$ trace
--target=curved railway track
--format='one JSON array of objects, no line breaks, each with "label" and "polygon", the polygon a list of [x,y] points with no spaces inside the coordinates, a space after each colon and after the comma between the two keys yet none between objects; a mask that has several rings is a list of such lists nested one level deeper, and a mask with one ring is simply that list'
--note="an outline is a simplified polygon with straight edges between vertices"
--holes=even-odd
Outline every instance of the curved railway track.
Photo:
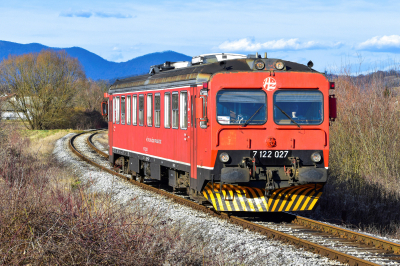
[{"label": "curved railway track", "polygon": [[[289,222],[281,226],[274,226],[253,217],[239,217],[215,211],[207,206],[201,205],[191,200],[147,184],[141,183],[123,174],[116,172],[108,167],[108,155],[96,147],[93,143],[92,139],[99,131],[93,132],[87,132],[76,135],[70,139],[69,144],[70,150],[83,160],[105,171],[128,181],[137,186],[172,199],[179,203],[208,214],[227,220],[232,223],[267,236],[296,246],[304,249],[350,265],[400,265],[400,244],[395,243],[371,236],[334,226],[299,216],[291,215]],[[89,135],[86,139],[86,143],[92,151],[91,154],[83,154],[74,142],[79,137],[83,135]],[[313,237],[305,236],[306,235],[318,235],[317,240]],[[344,248],[330,248],[333,246],[340,246],[342,244]],[[326,243],[330,241],[335,244]]]}]

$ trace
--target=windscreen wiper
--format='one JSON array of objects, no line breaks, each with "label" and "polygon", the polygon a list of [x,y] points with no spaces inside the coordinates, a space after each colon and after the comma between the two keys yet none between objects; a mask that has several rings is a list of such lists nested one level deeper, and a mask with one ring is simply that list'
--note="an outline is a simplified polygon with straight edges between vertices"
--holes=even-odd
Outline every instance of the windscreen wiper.
[{"label": "windscreen wiper", "polygon": [[301,128],[299,124],[292,119],[288,114],[276,105],[274,103],[275,108],[276,107],[287,117],[295,124],[300,128]]},{"label": "windscreen wiper", "polygon": [[264,105],[261,105],[259,109],[257,110],[256,111],[242,126],[243,127],[247,126],[248,124],[252,119],[259,111]]}]

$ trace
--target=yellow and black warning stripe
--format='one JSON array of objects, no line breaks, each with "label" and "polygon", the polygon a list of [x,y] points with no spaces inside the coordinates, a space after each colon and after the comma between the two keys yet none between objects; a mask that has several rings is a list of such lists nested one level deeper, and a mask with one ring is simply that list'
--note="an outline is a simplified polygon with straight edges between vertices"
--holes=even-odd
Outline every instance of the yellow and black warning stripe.
[{"label": "yellow and black warning stripe", "polygon": [[203,191],[204,196],[213,206],[217,211],[239,211],[262,212],[300,211],[308,210],[312,210],[322,193],[323,184],[311,184],[287,187],[274,190],[270,197],[264,197],[265,189],[243,186],[224,184],[221,189],[219,183],[208,183]]}]

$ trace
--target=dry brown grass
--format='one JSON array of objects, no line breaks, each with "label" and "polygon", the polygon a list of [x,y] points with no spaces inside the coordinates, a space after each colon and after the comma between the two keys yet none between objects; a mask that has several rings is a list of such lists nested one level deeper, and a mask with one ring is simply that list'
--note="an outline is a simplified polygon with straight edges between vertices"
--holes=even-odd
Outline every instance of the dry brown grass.
[{"label": "dry brown grass", "polygon": [[335,93],[338,97],[338,120],[331,126],[330,141],[331,146],[329,178],[324,194],[321,198],[317,213],[327,219],[341,221],[343,212],[346,217],[346,223],[366,230],[400,238],[400,169],[399,161],[400,157],[400,109],[396,102],[399,96],[396,89],[389,86],[388,79],[381,73],[376,73],[368,77],[362,78],[355,78],[345,74],[334,78],[336,85]]},{"label": "dry brown grass", "polygon": [[30,153],[39,157],[40,158],[47,160],[50,158],[57,140],[69,133],[79,133],[80,131],[69,129],[63,129],[59,130],[23,130],[22,133],[25,136],[30,140],[29,151]]},{"label": "dry brown grass", "polygon": [[[178,224],[171,226],[158,211],[150,208],[142,209],[135,199],[123,206],[113,201],[110,194],[88,193],[89,184],[82,184],[66,169],[61,168],[49,158],[49,152],[55,140],[66,132],[30,132],[28,138],[21,136],[20,130],[9,126],[0,125],[0,265],[161,265],[166,263],[172,265],[193,265],[212,264],[216,261],[224,263],[223,259],[214,257],[205,252],[208,243],[200,237],[202,233]],[[38,141],[31,150],[29,143]]]}]

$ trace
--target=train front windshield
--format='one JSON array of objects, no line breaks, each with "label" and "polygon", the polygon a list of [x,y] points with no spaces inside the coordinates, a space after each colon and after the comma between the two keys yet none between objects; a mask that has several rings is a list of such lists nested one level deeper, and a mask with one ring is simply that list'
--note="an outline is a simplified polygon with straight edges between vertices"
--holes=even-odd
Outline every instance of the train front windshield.
[{"label": "train front windshield", "polygon": [[217,120],[219,124],[236,125],[246,125],[248,124],[257,125],[263,124],[267,121],[266,110],[267,95],[262,91],[258,90],[222,90],[217,93]]},{"label": "train front windshield", "polygon": [[317,125],[323,123],[323,94],[319,91],[277,91],[274,95],[274,120],[276,124],[283,125],[293,125],[297,124],[304,125]]}]

